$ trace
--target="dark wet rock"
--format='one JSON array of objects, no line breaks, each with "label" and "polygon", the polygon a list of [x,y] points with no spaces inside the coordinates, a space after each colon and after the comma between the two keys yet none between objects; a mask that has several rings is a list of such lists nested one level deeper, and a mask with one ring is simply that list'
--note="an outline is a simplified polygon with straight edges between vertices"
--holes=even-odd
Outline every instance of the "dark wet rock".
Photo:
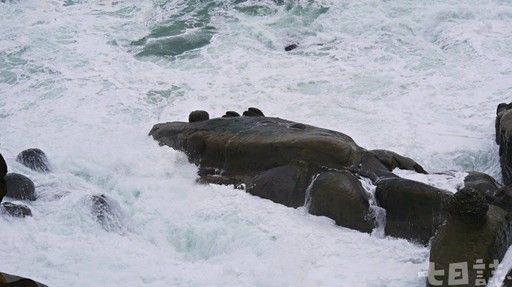
[{"label": "dark wet rock", "polygon": [[224,114],[226,115],[221,116],[224,118],[235,117],[239,117],[240,115],[240,114],[234,111],[228,111]]},{"label": "dark wet rock", "polygon": [[291,51],[297,48],[298,48],[299,45],[295,43],[293,44],[287,45],[285,48],[284,47],[285,51]]},{"label": "dark wet rock", "polygon": [[0,156],[0,203],[5,195],[6,195],[7,191],[5,177],[6,173],[7,175],[8,169],[6,163],[1,153]]},{"label": "dark wet rock", "polygon": [[484,195],[477,190],[473,188],[468,187],[464,187],[456,193],[452,198],[449,205],[449,215],[453,218],[460,221],[464,222],[468,224],[481,224],[485,223],[486,219],[486,215],[489,208],[489,204],[486,199]]},{"label": "dark wet rock", "polygon": [[315,180],[311,187],[310,191],[311,201],[309,211],[312,215],[326,216],[335,220],[338,225],[368,233],[372,231],[374,224],[368,219],[369,209],[369,200],[367,192],[365,191],[360,182],[355,176],[348,172],[327,171],[320,174]]},{"label": "dark wet rock", "polygon": [[501,165],[503,180],[504,184],[507,185],[512,184],[512,103],[507,104],[502,103],[497,106],[497,115],[495,123],[496,133],[496,142],[499,146],[500,165]]},{"label": "dark wet rock", "polygon": [[50,172],[49,162],[45,153],[41,150],[37,148],[32,148],[23,151],[17,156],[16,161],[31,169],[35,171],[42,172]]},{"label": "dark wet rock", "polygon": [[33,201],[37,199],[34,182],[27,177],[23,175],[15,173],[8,173],[5,177],[7,193],[6,196],[14,199],[25,200],[29,200]]},{"label": "dark wet rock", "polygon": [[427,174],[423,167],[410,158],[402,156],[394,152],[386,150],[370,150],[370,152],[374,154],[380,162],[386,166],[389,171],[393,171],[396,168],[407,170],[415,171],[419,173]]},{"label": "dark wet rock", "polygon": [[306,165],[294,164],[272,168],[256,175],[247,188],[247,191],[252,194],[264,198],[269,199],[277,203],[296,208],[304,205],[305,195],[305,191],[311,180],[312,175],[307,166]]},{"label": "dark wet rock", "polygon": [[452,196],[450,192],[446,191],[418,182],[401,178],[389,178],[377,182],[376,194],[376,198],[380,206],[386,210],[386,221],[385,234],[395,237],[404,238],[426,245],[446,218],[448,205]]},{"label": "dark wet rock", "polygon": [[122,229],[120,208],[114,200],[109,197],[105,195],[101,194],[102,195],[94,195],[86,197],[86,203],[95,219],[100,223],[105,230],[110,231],[118,231]]},{"label": "dark wet rock", "polygon": [[262,111],[257,108],[253,107],[249,107],[248,110],[243,113],[243,116],[257,117],[262,116],[260,117],[264,117],[264,115]]},{"label": "dark wet rock", "polygon": [[8,214],[14,217],[21,217],[32,216],[32,213],[29,207],[25,205],[10,203],[12,202],[3,202],[0,208],[0,212],[5,213],[3,214]]},{"label": "dark wet rock", "polygon": [[0,272],[0,286],[5,287],[48,287],[47,285],[37,282],[27,278],[25,278],[18,276]]},{"label": "dark wet rock", "polygon": [[491,176],[484,173],[478,172],[471,172],[464,178],[464,186],[467,187],[473,188],[477,190],[484,195],[488,202],[492,202],[495,194],[498,189],[501,188],[501,184],[500,184]]},{"label": "dark wet rock", "polygon": [[493,204],[500,207],[509,212],[512,212],[512,186],[506,186],[497,190],[495,193],[492,203]]},{"label": "dark wet rock", "polygon": [[[495,261],[501,261],[508,248],[512,243],[512,236],[510,236],[512,229],[512,223],[510,214],[506,211],[495,205],[490,205],[486,215],[486,221],[482,224],[476,224],[451,217],[440,227],[435,237],[432,241],[430,255],[431,268],[429,277],[433,278],[427,286],[485,286],[485,283],[479,285],[479,282],[487,282],[491,275]],[[465,282],[458,282],[462,284],[449,284],[451,279],[457,278],[461,279],[463,276],[455,276],[456,270],[449,270],[456,266],[460,272],[461,268],[468,272],[464,276],[468,280]]]},{"label": "dark wet rock", "polygon": [[189,114],[189,119],[187,120],[191,123],[194,122],[205,121],[209,120],[209,116],[208,112],[201,110],[198,110],[194,111]]}]

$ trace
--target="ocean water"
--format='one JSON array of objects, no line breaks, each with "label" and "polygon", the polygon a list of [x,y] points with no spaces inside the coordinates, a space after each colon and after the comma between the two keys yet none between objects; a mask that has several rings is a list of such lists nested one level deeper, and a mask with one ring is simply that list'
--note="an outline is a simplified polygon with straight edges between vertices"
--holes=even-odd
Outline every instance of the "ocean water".
[{"label": "ocean water", "polygon": [[[368,235],[336,226],[331,219],[309,215],[302,209],[291,209],[228,187],[196,184],[196,167],[188,163],[185,155],[159,145],[147,135],[153,124],[168,121],[186,121],[190,110],[205,109],[215,118],[228,110],[242,111],[254,105],[266,114],[344,132],[365,148],[389,149],[415,159],[434,175],[418,179],[455,192],[466,171],[479,170],[500,179],[497,150],[494,140],[494,119],[497,104],[510,101],[512,89],[512,3],[508,0],[423,1],[254,0],[124,1],[96,0],[0,0],[0,149],[12,172],[24,173],[34,181],[40,200],[24,203],[31,207],[34,217],[22,219],[0,216],[0,271],[26,276],[54,286],[424,286],[423,272],[428,267],[428,249],[399,239]],[[45,150],[54,171],[44,175],[27,169],[15,161],[17,153],[32,146]],[[103,193],[115,203],[115,217],[99,225],[89,210],[90,196]],[[284,46],[298,44],[296,49],[285,53]]]}]

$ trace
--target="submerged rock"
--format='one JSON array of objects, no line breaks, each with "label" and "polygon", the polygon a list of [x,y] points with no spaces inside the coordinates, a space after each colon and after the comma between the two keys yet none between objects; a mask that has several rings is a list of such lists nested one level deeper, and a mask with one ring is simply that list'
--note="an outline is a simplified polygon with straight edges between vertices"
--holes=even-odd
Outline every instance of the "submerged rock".
[{"label": "submerged rock", "polygon": [[21,217],[32,216],[32,213],[29,207],[25,205],[10,203],[12,202],[3,202],[0,208],[0,212],[3,213],[8,214],[14,217]]},{"label": "submerged rock", "polygon": [[312,215],[326,216],[335,220],[336,224],[363,232],[370,233],[375,225],[368,219],[369,209],[369,199],[368,195],[357,178],[348,172],[327,171],[320,174],[312,184],[310,192],[311,200],[309,211]]},{"label": "submerged rock", "polygon": [[50,172],[49,162],[45,153],[41,150],[37,148],[32,148],[23,151],[17,156],[16,161],[31,169],[35,171],[42,172]]},{"label": "submerged rock", "polygon": [[5,177],[7,192],[6,196],[14,199],[35,201],[37,198],[35,191],[35,186],[33,182],[27,177],[23,175],[16,173],[8,173]]},{"label": "submerged rock", "polygon": [[377,182],[376,194],[376,198],[380,206],[386,210],[386,219],[385,234],[390,236],[408,239],[412,240],[424,245],[427,245],[447,216],[448,205],[452,196],[450,192],[446,191],[418,182],[401,178],[389,178]]},{"label": "submerged rock", "polygon": [[102,195],[94,195],[86,197],[86,204],[89,208],[92,214],[95,218],[98,223],[100,223],[103,228],[108,231],[119,231],[122,229],[120,208],[114,200],[109,197],[105,195],[101,194]]}]

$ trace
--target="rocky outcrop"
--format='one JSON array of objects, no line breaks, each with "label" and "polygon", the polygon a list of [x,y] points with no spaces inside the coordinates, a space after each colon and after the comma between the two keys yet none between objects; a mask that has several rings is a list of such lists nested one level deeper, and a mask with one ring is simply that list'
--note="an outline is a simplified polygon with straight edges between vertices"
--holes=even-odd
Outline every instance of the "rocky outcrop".
[{"label": "rocky outcrop", "polygon": [[5,161],[1,153],[0,156],[0,203],[5,195],[6,195],[7,191],[5,177],[8,171],[8,169]]},{"label": "rocky outcrop", "polygon": [[41,150],[37,148],[33,148],[22,151],[17,157],[16,161],[29,168],[35,171],[46,173],[44,172],[50,172],[50,167],[49,162],[45,153]]},{"label": "rocky outcrop", "polygon": [[327,171],[319,174],[312,184],[310,190],[310,201],[309,212],[314,215],[326,216],[335,220],[336,224],[359,231],[370,233],[375,225],[369,218],[369,197],[358,178],[348,172]]},{"label": "rocky outcrop", "polygon": [[157,124],[150,130],[150,135],[162,145],[166,145],[186,153],[191,161],[203,168],[218,169],[225,173],[234,175],[247,174],[251,176],[270,169],[300,162],[306,162],[313,169],[320,170],[328,168],[341,170],[351,168],[355,171],[367,172],[377,178],[391,171],[376,155],[360,147],[347,135],[337,132],[281,119],[259,116],[247,116],[243,117],[216,118],[205,121],[188,123],[176,122]]},{"label": "rocky outcrop", "polygon": [[446,191],[418,182],[401,178],[389,178],[377,182],[376,194],[376,198],[380,206],[386,210],[386,219],[385,234],[390,236],[408,239],[412,240],[424,245],[428,244],[430,239],[433,237],[439,226],[443,223],[447,216],[447,208],[452,196],[450,192]]},{"label": "rocky outcrop", "polygon": [[496,142],[499,146],[499,152],[500,162],[504,184],[507,185],[512,184],[512,103],[506,104],[502,103],[497,106],[497,115],[495,123],[496,133]]},{"label": "rocky outcrop", "polygon": [[[369,208],[368,196],[355,175],[369,178],[375,182],[390,178],[399,178],[391,171],[396,168],[407,169],[425,173],[424,169],[413,160],[390,151],[378,150],[369,151],[357,145],[352,138],[342,133],[277,118],[267,117],[257,108],[250,108],[241,115],[231,111],[222,118],[188,122],[175,122],[156,124],[151,130],[149,134],[162,145],[166,145],[186,153],[190,161],[199,166],[200,181],[219,184],[231,184],[242,187],[246,186],[247,192],[292,207],[298,207],[304,205],[307,189],[314,175],[320,174],[311,187],[310,212],[317,215],[327,216],[333,219],[340,225],[365,232],[372,232],[373,222],[367,221]],[[414,232],[421,228],[428,229],[428,239],[432,235],[439,222],[432,226],[432,215],[438,215],[434,211],[440,210],[438,202],[433,199],[428,203],[430,208],[417,209],[416,214],[425,211],[424,220],[416,222],[414,217],[407,218],[407,231],[400,233],[406,238],[417,238]],[[391,230],[390,234],[401,234]],[[425,223],[428,227],[419,227]]]},{"label": "rocky outcrop", "polygon": [[5,177],[7,191],[6,196],[14,199],[25,200],[29,200],[33,201],[37,199],[35,191],[35,186],[33,182],[27,177],[23,175],[15,173],[8,173]]}]

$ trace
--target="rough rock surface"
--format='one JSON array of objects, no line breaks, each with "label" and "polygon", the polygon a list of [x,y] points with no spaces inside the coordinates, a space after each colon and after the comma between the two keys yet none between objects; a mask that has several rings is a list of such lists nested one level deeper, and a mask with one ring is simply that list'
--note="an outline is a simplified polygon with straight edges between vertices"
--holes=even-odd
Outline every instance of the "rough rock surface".
[{"label": "rough rock surface", "polygon": [[447,216],[447,208],[452,196],[450,192],[446,191],[418,182],[401,178],[390,178],[382,180],[377,183],[376,194],[376,198],[380,206],[386,210],[386,219],[385,234],[395,237],[410,239],[424,245],[428,244],[430,239],[433,237],[439,226],[443,223]]}]

